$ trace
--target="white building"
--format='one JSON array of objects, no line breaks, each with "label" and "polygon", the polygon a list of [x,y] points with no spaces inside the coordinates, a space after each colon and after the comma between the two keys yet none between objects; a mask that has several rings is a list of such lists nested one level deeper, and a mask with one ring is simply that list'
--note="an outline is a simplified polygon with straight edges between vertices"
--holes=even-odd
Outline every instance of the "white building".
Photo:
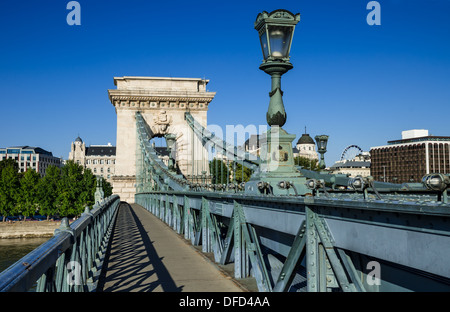
[{"label": "white building", "polygon": [[14,159],[18,163],[19,167],[19,172],[25,172],[30,169],[33,169],[43,177],[45,174],[47,169],[51,164],[59,168],[63,166],[62,158],[54,157],[52,153],[43,149],[39,147],[23,146],[14,146],[16,147],[0,148],[0,161],[4,159]]},{"label": "white building", "polygon": [[80,165],[84,168],[88,168],[92,171],[94,175],[102,177],[111,183],[115,170],[116,148],[109,143],[106,145],[92,145],[87,147],[80,137],[77,137],[71,145],[71,150],[69,154],[69,159]]},{"label": "white building", "polygon": [[318,154],[316,151],[316,145],[313,139],[307,133],[303,133],[297,142],[296,146],[293,150],[293,157],[298,157],[298,156],[307,158],[311,160],[317,160],[319,159]]},{"label": "white building", "polygon": [[329,168],[331,173],[336,174],[346,174],[351,177],[361,176],[365,177],[370,175],[370,168],[371,164],[370,157],[370,152],[363,152],[363,153],[350,160],[344,159],[345,160],[336,161],[334,165]]},{"label": "white building", "polygon": [[[297,157],[299,156],[307,158],[311,160],[319,160],[318,154],[316,151],[316,145],[313,139],[306,133],[301,136],[297,142],[296,147],[293,148],[293,157]],[[248,138],[244,144],[244,150],[249,153],[250,153],[259,157],[260,155],[260,146],[259,135],[251,135],[249,139]]]}]

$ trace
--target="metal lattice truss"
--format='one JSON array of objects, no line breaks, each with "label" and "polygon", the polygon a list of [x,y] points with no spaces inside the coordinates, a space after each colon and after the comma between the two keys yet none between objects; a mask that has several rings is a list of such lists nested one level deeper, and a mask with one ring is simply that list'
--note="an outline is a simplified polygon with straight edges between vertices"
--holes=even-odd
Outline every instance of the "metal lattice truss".
[{"label": "metal lattice truss", "polygon": [[137,179],[138,191],[159,190],[163,189],[176,190],[185,190],[193,186],[189,181],[181,177],[170,171],[163,161],[159,158],[155,149],[151,146],[150,141],[151,137],[149,129],[144,119],[138,111],[135,116],[136,120],[137,134],[139,143],[137,149]]},{"label": "metal lattice truss", "polygon": [[340,201],[333,198],[307,196],[300,198],[257,196],[251,197],[240,194],[231,194],[216,192],[168,192],[137,193],[136,202],[161,219],[195,245],[201,245],[202,251],[213,255],[215,262],[221,265],[233,265],[234,277],[238,279],[254,276],[259,291],[367,291],[446,290],[450,288],[450,271],[445,259],[450,251],[450,229],[446,225],[450,220],[450,206],[446,204],[429,205],[406,202],[370,201],[358,200]]},{"label": "metal lattice truss", "polygon": [[196,136],[200,139],[203,145],[212,145],[225,156],[229,159],[237,160],[241,161],[243,165],[253,170],[258,170],[260,161],[259,157],[246,152],[241,148],[233,145],[216,136],[216,135],[204,127],[188,112],[186,112],[185,117],[186,121],[191,128],[194,132]]}]

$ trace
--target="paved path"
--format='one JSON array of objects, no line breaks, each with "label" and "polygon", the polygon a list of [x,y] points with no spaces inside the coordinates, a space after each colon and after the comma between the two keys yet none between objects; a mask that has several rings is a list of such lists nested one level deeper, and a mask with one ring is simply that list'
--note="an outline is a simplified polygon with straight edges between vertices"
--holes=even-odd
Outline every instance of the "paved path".
[{"label": "paved path", "polygon": [[106,292],[120,291],[125,292],[179,292],[183,291],[194,292],[237,292],[242,291],[231,279],[223,274],[212,264],[164,223],[139,205],[121,203],[113,233],[110,252],[105,262],[106,273],[100,281],[99,288]]}]

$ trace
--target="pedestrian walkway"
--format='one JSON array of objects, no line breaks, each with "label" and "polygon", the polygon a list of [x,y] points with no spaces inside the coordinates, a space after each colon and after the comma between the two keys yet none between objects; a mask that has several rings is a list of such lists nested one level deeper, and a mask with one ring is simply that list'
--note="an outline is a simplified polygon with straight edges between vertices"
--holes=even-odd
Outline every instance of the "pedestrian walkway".
[{"label": "pedestrian walkway", "polygon": [[237,292],[243,291],[232,279],[224,274],[163,222],[140,206],[136,204],[121,203],[113,232],[110,248],[104,264],[105,272],[99,282],[99,290],[106,292]]}]

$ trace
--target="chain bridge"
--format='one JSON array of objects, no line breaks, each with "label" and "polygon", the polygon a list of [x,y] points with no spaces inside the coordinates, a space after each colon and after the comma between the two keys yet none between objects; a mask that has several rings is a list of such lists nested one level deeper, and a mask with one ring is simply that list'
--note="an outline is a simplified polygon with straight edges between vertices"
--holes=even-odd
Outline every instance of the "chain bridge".
[{"label": "chain bridge", "polygon": [[[260,13],[254,25],[260,36],[264,59],[260,69],[271,75],[272,83],[267,119],[270,129],[260,137],[260,155],[256,156],[224,140],[222,135],[207,126],[207,109],[215,94],[206,89],[208,81],[203,79],[143,77],[121,77],[113,79],[117,89],[109,90],[109,98],[117,113],[117,149],[113,196],[99,201],[72,224],[65,219],[52,238],[0,274],[0,291],[25,291],[33,287],[36,291],[241,291],[246,290],[264,292],[378,292],[401,291],[450,291],[450,205],[447,194],[450,183],[450,175],[439,173],[424,175],[422,182],[397,184],[374,181],[371,177],[351,177],[341,174],[330,174],[324,170],[327,135],[316,136],[320,158],[319,171],[312,171],[296,166],[293,161],[292,142],[295,137],[282,128],[286,120],[281,88],[281,75],[293,68],[288,56],[294,27],[301,17],[284,10]],[[275,34],[284,30],[288,48],[275,52]],[[165,138],[167,154],[162,155],[153,143],[154,138]],[[275,19],[278,24],[271,32]]]},{"label": "chain bridge", "polygon": [[[152,242],[132,241],[131,227],[136,227],[135,231],[146,231],[145,219],[155,224],[147,228],[147,234],[159,228],[160,239],[189,242],[207,256],[220,267],[230,267],[228,274],[237,282],[217,288],[220,292],[247,289],[235,286],[241,281],[252,280],[254,287],[249,289],[265,292],[308,291],[447,291],[450,285],[450,273],[446,258],[450,253],[450,206],[447,199],[445,179],[439,180],[440,175],[430,175],[421,183],[393,184],[373,181],[369,178],[355,178],[296,168],[305,180],[305,188],[299,188],[286,179],[271,183],[236,182],[235,173],[230,173],[227,181],[217,181],[213,175],[203,173],[199,176],[186,176],[180,172],[175,159],[164,161],[151,143],[152,133],[141,113],[137,110],[134,115],[137,142],[136,157],[136,192],[133,204],[124,203],[117,194],[98,202],[92,209],[87,208],[81,218],[69,225],[65,219],[53,238],[19,261],[0,275],[0,290],[5,291],[24,291],[32,287],[39,291],[95,291],[133,290],[133,287],[119,288],[121,261],[128,262],[136,255],[131,246],[117,259],[113,255],[125,246],[147,245],[148,255],[162,253],[152,247]],[[253,176],[257,176],[263,161],[222,140],[200,124],[189,112],[185,112],[185,121],[191,132],[205,148],[215,146],[215,151],[230,160],[254,171]],[[156,257],[140,256],[143,264],[135,268],[134,274],[144,274],[147,260],[158,273],[156,279],[147,290],[159,288],[165,291],[196,290],[202,286],[190,286],[181,276],[179,281],[170,278],[172,272]],[[190,265],[181,249],[187,247],[185,243],[171,252],[182,272],[189,272]],[[80,263],[80,283],[71,283],[67,276],[76,271],[69,263]],[[203,272],[212,267],[202,258]],[[150,240],[159,237],[157,231],[150,236]],[[157,222],[167,224],[163,228]],[[207,274],[210,288],[211,277]],[[445,188],[437,188],[444,183]]]}]

